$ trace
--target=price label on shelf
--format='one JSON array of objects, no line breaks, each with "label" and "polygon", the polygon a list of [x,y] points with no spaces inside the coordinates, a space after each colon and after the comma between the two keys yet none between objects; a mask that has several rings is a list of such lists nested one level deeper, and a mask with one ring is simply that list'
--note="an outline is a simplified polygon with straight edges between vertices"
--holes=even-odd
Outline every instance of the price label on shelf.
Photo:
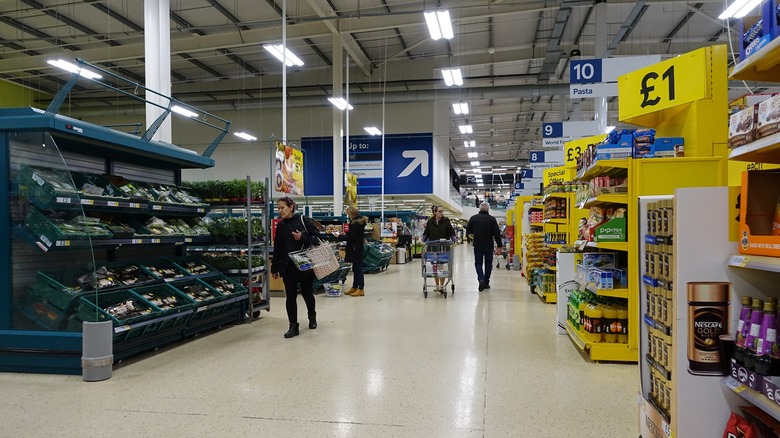
[{"label": "price label on shelf", "polygon": [[55,246],[62,247],[67,247],[71,246],[71,241],[67,240],[62,240],[64,241],[56,241],[56,242]]},{"label": "price label on shelf", "polygon": [[736,379],[732,378],[728,378],[724,380],[724,384],[733,391],[737,393],[739,393],[743,391],[748,387]]},{"label": "price label on shelf", "polygon": [[119,206],[119,202],[113,201],[107,201],[107,205],[110,207],[117,207]]},{"label": "price label on shelf", "polygon": [[192,242],[192,238],[185,238],[184,241],[186,243],[190,243]]},{"label": "price label on shelf", "polygon": [[160,243],[161,240],[157,238],[153,238],[152,240],[151,238],[151,243],[155,243],[156,244]]},{"label": "price label on shelf", "polygon": [[160,205],[153,205],[152,208],[154,210],[162,210],[162,206]]},{"label": "price label on shelf", "polygon": [[129,206],[131,208],[135,208],[137,209],[141,207],[141,204],[139,203],[130,203]]},{"label": "price label on shelf", "polygon": [[84,205],[94,205],[94,200],[88,199],[81,199],[81,204]]},{"label": "price label on shelf", "polygon": [[623,120],[649,114],[709,97],[711,92],[709,79],[711,75],[707,67],[708,61],[708,50],[701,49],[643,68],[639,69],[618,78],[620,99],[619,119]]},{"label": "price label on shelf", "polygon": [[143,240],[141,239],[132,239],[132,244],[142,244],[143,242]]},{"label": "price label on shelf", "polygon": [[71,202],[71,198],[65,197],[57,197],[56,200],[57,203],[66,204],[70,204]]},{"label": "price label on shelf", "polygon": [[740,267],[746,267],[751,257],[747,256],[732,255],[730,259],[728,264],[731,266]]},{"label": "price label on shelf", "polygon": [[197,212],[200,213],[204,213],[205,211],[205,209],[203,208],[197,208]]}]

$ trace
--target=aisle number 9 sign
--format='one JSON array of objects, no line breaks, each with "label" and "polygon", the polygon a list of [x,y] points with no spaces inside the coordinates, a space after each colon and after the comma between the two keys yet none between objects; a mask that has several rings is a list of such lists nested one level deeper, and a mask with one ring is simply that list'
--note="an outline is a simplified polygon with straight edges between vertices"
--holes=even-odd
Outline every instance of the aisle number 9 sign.
[{"label": "aisle number 9 sign", "polygon": [[707,66],[707,53],[704,48],[690,53],[664,61],[619,77],[619,94],[621,101],[619,108],[619,116],[621,120],[648,114],[687,103],[707,97],[709,92],[710,76]]}]

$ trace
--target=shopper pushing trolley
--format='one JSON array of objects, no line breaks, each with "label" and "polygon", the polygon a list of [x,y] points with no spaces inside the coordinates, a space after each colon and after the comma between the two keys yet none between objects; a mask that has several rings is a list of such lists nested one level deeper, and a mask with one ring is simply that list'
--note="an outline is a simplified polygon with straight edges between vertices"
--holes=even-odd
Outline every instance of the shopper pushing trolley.
[{"label": "shopper pushing trolley", "polygon": [[441,240],[430,240],[425,242],[422,254],[422,275],[424,279],[423,294],[426,299],[428,295],[428,279],[434,279],[434,291],[438,291],[446,299],[448,295],[447,289],[450,288],[454,297],[455,287],[452,276],[453,246],[452,240],[443,239]]}]

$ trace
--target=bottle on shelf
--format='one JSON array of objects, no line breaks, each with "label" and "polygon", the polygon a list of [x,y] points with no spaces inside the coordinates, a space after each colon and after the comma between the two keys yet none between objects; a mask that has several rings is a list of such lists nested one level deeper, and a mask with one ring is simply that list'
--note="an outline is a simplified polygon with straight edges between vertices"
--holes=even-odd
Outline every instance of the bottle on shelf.
[{"label": "bottle on shelf", "polygon": [[765,375],[777,375],[777,372],[780,368],[780,362],[776,357],[772,357],[773,353],[777,351],[776,343],[777,327],[777,314],[776,309],[777,303],[775,299],[771,298],[765,302],[763,310],[763,317],[760,334],[757,342],[755,362],[755,370],[758,374]]},{"label": "bottle on shelf", "polygon": [[617,308],[612,305],[605,305],[603,312],[603,317],[605,321],[604,328],[605,326],[604,335],[604,341],[608,343],[616,343],[617,341],[618,326],[617,319]]},{"label": "bottle on shelf", "polygon": [[628,310],[626,305],[622,304],[617,311],[617,318],[619,322],[620,328],[617,337],[617,342],[625,344],[628,343]]},{"label": "bottle on shelf", "polygon": [[760,333],[761,323],[763,319],[763,300],[757,298],[753,298],[750,322],[750,326],[745,341],[743,366],[751,370],[753,370],[755,363],[755,356],[757,340]]},{"label": "bottle on shelf", "polygon": [[738,364],[744,365],[744,353],[746,337],[748,333],[750,324],[751,314],[752,298],[748,296],[741,297],[742,307],[735,335],[736,340],[735,343],[735,347],[733,357]]}]

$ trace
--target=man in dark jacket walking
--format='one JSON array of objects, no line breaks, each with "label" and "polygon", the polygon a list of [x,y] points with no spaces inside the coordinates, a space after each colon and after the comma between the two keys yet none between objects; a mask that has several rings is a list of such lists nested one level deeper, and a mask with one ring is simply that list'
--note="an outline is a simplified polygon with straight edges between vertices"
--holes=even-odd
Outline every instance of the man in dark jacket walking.
[{"label": "man in dark jacket walking", "polygon": [[476,271],[479,283],[479,292],[490,288],[490,277],[492,272],[493,256],[494,247],[493,242],[495,241],[500,255],[502,244],[501,233],[496,219],[488,213],[490,205],[486,202],[482,202],[479,206],[479,213],[471,217],[466,228],[466,234],[472,236],[474,251]]}]

